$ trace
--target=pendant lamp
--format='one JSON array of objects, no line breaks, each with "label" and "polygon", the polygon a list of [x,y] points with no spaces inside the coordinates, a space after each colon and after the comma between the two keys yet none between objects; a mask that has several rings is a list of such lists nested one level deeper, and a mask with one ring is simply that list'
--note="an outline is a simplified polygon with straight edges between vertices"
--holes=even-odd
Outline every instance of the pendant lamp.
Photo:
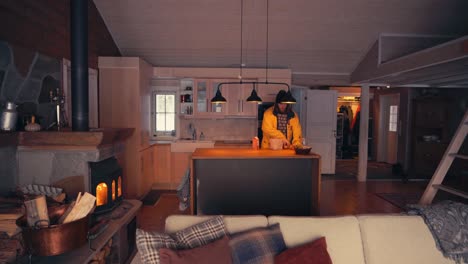
[{"label": "pendant lamp", "polygon": [[215,95],[211,100],[211,103],[215,104],[220,103],[226,103],[227,101],[222,95],[220,89],[219,85],[218,85],[216,94]]},{"label": "pendant lamp", "polygon": [[248,102],[254,102],[259,104],[263,101],[258,95],[256,89],[258,84],[270,85],[283,86],[287,87],[287,95],[283,98],[282,103],[291,104],[297,103],[295,99],[292,95],[290,91],[290,87],[288,83],[280,82],[268,82],[268,51],[269,29],[269,0],[266,0],[266,35],[265,64],[265,81],[255,81],[243,82],[242,77],[242,68],[244,64],[243,59],[243,0],[240,0],[241,4],[240,11],[241,14],[240,19],[240,28],[241,26],[240,35],[240,46],[239,81],[237,82],[223,82],[219,83],[215,96],[211,99],[211,103],[226,103],[226,99],[222,95],[220,89],[221,85],[235,85],[252,84],[253,86],[251,94],[246,100]]},{"label": "pendant lamp", "polygon": [[292,94],[288,86],[288,90],[285,95],[280,101],[280,103],[289,104],[294,104],[296,103],[296,99],[292,96]]},{"label": "pendant lamp", "polygon": [[[269,0],[266,0],[266,8],[267,12],[266,17],[266,82],[264,83],[268,84],[268,52],[269,32]],[[280,101],[280,103],[289,104],[294,104],[296,103],[296,99],[291,94],[289,85],[285,84],[286,85],[288,89],[286,94]]]},{"label": "pendant lamp", "polygon": [[247,99],[246,101],[248,102],[252,102],[260,104],[262,101],[262,100],[258,95],[255,89],[256,85],[254,82],[253,87],[251,94]]}]

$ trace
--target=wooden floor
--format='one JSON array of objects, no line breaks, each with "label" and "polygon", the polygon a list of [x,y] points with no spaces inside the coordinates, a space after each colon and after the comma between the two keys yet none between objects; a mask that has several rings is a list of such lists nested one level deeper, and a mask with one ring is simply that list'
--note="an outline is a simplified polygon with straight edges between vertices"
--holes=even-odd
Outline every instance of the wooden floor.
[{"label": "wooden floor", "polygon": [[[325,216],[330,216],[356,214],[391,213],[398,213],[402,210],[376,195],[376,193],[406,193],[411,194],[423,192],[428,182],[420,182],[422,181],[404,183],[400,181],[376,181],[358,182],[354,180],[322,180],[320,215]],[[167,216],[174,214],[189,214],[189,210],[179,211],[178,204],[178,199],[176,194],[164,194],[154,206],[143,206],[139,214],[139,227],[146,230],[156,231],[160,232],[164,230],[164,223]]]}]

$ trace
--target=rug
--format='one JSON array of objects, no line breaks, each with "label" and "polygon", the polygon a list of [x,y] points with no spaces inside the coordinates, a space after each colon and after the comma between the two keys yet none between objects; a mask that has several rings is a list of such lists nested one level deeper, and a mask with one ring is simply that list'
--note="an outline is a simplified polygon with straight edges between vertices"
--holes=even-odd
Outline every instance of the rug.
[{"label": "rug", "polygon": [[377,196],[404,210],[405,209],[407,204],[417,204],[419,201],[422,195],[421,193],[375,193]]},{"label": "rug", "polygon": [[143,205],[147,205],[152,206],[156,204],[160,197],[164,194],[166,194],[170,193],[174,194],[177,192],[174,190],[150,190],[148,193],[142,200]]}]

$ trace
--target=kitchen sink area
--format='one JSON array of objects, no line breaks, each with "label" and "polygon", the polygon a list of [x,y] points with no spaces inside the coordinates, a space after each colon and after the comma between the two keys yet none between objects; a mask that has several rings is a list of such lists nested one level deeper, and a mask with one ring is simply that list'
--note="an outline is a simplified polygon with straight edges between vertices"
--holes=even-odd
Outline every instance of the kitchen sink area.
[{"label": "kitchen sink area", "polygon": [[183,139],[179,139],[171,143],[171,152],[192,152],[197,148],[214,148],[215,141],[209,140],[203,140]]}]

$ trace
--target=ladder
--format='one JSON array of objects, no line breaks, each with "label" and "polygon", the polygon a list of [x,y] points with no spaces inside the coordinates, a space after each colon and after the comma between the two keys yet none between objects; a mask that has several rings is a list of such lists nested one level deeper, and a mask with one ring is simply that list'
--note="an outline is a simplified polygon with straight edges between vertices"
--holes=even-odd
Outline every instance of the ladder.
[{"label": "ladder", "polygon": [[468,159],[468,156],[457,154],[460,148],[464,141],[468,131],[468,110],[467,110],[460,124],[442,158],[430,181],[423,194],[418,204],[425,205],[431,204],[438,190],[442,190],[461,197],[468,199],[468,193],[457,190],[451,187],[445,186],[441,184],[443,181],[452,163],[455,158]]}]

